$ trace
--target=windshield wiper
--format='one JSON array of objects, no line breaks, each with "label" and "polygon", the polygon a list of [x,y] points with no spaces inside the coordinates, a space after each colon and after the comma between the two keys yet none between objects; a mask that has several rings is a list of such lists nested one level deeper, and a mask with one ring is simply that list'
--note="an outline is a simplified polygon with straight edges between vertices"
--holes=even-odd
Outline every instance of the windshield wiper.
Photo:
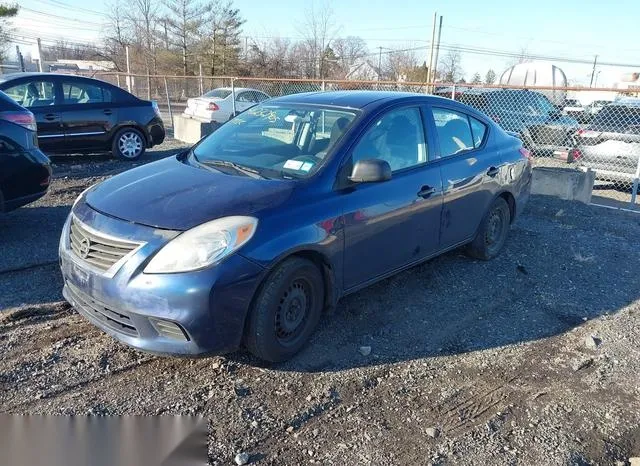
[{"label": "windshield wiper", "polygon": [[201,164],[209,166],[216,166],[229,167],[233,169],[238,172],[250,177],[258,179],[265,179],[265,177],[259,173],[259,171],[249,167],[229,161],[221,160],[207,160],[205,161],[200,161]]}]

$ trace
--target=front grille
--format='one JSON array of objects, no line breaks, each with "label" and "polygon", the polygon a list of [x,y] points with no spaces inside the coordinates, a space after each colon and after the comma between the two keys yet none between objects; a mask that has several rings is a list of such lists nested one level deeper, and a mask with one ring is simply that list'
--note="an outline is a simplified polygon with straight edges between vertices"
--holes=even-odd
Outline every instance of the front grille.
[{"label": "front grille", "polygon": [[131,336],[138,336],[138,332],[131,320],[129,316],[121,311],[115,311],[107,307],[103,304],[84,293],[67,281],[66,285],[73,303],[79,310],[93,317],[112,329]]},{"label": "front grille", "polygon": [[72,216],[69,234],[70,244],[72,251],[77,257],[93,266],[103,272],[108,270],[117,262],[139,246],[139,244],[127,241],[107,237],[91,231]]}]

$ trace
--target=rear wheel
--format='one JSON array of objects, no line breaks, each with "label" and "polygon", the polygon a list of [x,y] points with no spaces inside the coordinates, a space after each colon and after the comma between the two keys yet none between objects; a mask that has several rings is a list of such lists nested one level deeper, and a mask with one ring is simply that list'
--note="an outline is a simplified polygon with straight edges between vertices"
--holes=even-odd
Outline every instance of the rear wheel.
[{"label": "rear wheel", "polygon": [[324,303],[324,284],[321,272],[314,263],[305,259],[294,257],[283,262],[267,277],[260,289],[253,304],[245,334],[245,343],[250,352],[261,359],[272,362],[279,362],[287,360],[297,353],[306,343],[318,324]]},{"label": "rear wheel", "polygon": [[112,153],[118,157],[127,160],[135,160],[141,157],[144,153],[146,149],[145,139],[142,133],[138,130],[134,128],[123,128],[115,135],[112,145]]},{"label": "rear wheel", "polygon": [[498,197],[492,204],[482,221],[479,229],[475,238],[467,247],[467,251],[470,256],[483,260],[489,260],[499,255],[503,248],[507,238],[511,220],[510,208],[504,198]]}]

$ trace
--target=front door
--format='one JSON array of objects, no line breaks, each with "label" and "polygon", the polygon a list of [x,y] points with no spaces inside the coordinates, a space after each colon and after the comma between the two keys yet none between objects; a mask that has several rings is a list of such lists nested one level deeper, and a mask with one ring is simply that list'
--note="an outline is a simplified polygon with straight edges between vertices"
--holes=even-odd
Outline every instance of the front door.
[{"label": "front door", "polygon": [[64,146],[64,136],[58,96],[56,96],[56,88],[53,80],[37,76],[33,76],[3,83],[0,89],[19,104],[25,107],[34,114],[36,120],[38,141],[40,148],[46,152],[54,152],[61,151]]},{"label": "front door", "polygon": [[104,150],[109,148],[109,141],[112,135],[111,130],[117,122],[118,114],[118,109],[113,106],[111,94],[109,90],[92,81],[87,81],[79,79],[70,78],[61,80],[62,100],[62,120],[66,138],[65,144],[68,151]]},{"label": "front door", "polygon": [[432,107],[433,122],[439,143],[439,157],[443,183],[444,201],[442,216],[441,245],[443,249],[455,246],[473,238],[487,210],[500,188],[500,172],[503,162],[496,150],[487,150],[488,127],[480,120],[472,116],[449,109]]},{"label": "front door", "polygon": [[344,289],[351,289],[434,253],[438,249],[440,221],[442,205],[442,185],[439,167],[429,164],[422,112],[419,107],[402,107],[387,111],[370,126],[351,153],[347,168],[359,160],[377,158],[387,161],[392,169],[392,179],[385,182],[353,185],[343,191],[345,228],[344,276]]}]

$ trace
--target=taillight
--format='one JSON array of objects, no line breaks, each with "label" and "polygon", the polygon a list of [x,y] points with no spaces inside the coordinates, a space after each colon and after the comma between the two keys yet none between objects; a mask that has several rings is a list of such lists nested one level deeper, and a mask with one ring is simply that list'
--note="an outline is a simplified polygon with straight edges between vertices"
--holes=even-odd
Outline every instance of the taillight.
[{"label": "taillight", "polygon": [[215,103],[214,102],[210,102],[208,106],[208,110],[211,111],[215,111],[219,110],[219,106]]},{"label": "taillight", "polygon": [[533,161],[533,157],[530,151],[527,149],[523,147],[522,146],[519,150],[519,151],[523,158],[525,158],[529,160],[529,161]]},{"label": "taillight", "polygon": [[570,163],[583,157],[583,155],[580,149],[574,149],[576,148],[572,149],[568,152],[567,162]]},{"label": "taillight", "polygon": [[4,112],[0,112],[0,119],[12,122],[33,131],[37,131],[37,127],[36,122],[34,115],[30,112],[25,110],[26,111],[16,112],[10,111]]}]

